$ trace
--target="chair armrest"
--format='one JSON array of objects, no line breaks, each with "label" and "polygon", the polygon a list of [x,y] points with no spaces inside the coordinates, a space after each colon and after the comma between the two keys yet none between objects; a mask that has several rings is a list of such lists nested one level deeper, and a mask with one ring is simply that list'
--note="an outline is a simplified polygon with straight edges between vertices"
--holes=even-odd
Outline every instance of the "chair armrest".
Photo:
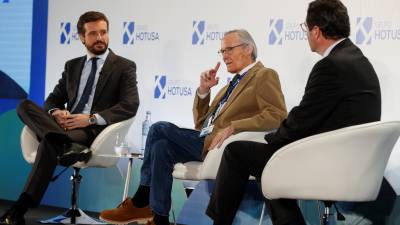
[{"label": "chair armrest", "polygon": [[20,140],[22,153],[24,158],[28,163],[33,164],[35,160],[39,143],[37,139],[36,135],[29,127],[25,126],[24,126],[21,132]]},{"label": "chair armrest", "polygon": [[[130,118],[130,119],[113,124],[109,125],[97,136],[90,147],[93,155],[92,156],[88,163],[84,163],[80,162],[74,164],[73,166],[78,168],[93,167],[109,167],[115,164],[119,160],[115,158],[110,158],[100,157],[97,155],[104,154],[114,154],[115,137],[118,132],[121,136],[125,137],[131,125],[134,120],[134,117]],[[35,160],[39,143],[34,132],[28,127],[24,125],[21,135],[21,147],[24,159],[32,165]]]},{"label": "chair armrest", "polygon": [[224,150],[227,145],[235,141],[251,141],[255,142],[266,143],[265,139],[264,138],[265,134],[266,134],[273,131],[263,132],[259,132],[247,131],[245,132],[241,132],[237,134],[231,136],[223,142],[223,143],[220,148],[216,148],[208,152],[201,167],[201,173],[200,178],[203,179],[215,179],[216,177],[222,156]]},{"label": "chair armrest", "polygon": [[134,120],[134,117],[130,118],[130,119],[109,125],[97,136],[90,147],[90,149],[92,152],[92,157],[87,164],[79,162],[73,165],[76,167],[82,168],[87,167],[108,167],[112,166],[116,164],[118,160],[117,158],[105,157],[97,156],[104,154],[115,154],[114,148],[116,139],[117,133],[123,137],[125,137],[128,132],[131,125]]}]

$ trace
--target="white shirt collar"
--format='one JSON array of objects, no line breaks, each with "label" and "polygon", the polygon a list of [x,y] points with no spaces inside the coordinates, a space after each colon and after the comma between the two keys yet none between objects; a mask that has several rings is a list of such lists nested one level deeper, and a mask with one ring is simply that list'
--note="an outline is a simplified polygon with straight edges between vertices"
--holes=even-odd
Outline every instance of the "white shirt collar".
[{"label": "white shirt collar", "polygon": [[324,57],[328,56],[334,47],[338,44],[345,39],[347,38],[343,38],[341,39],[340,39],[335,42],[330,46],[326,49],[322,56]]},{"label": "white shirt collar", "polygon": [[102,61],[106,61],[105,60],[107,57],[109,53],[109,49],[107,49],[103,54],[99,55],[95,55],[92,53],[88,51],[87,50],[86,58],[86,62],[88,62],[92,57],[96,57],[102,60]]},{"label": "white shirt collar", "polygon": [[256,61],[254,62],[251,64],[250,64],[240,71],[238,74],[242,75],[241,76],[251,69],[253,66],[254,68],[254,66],[257,62]]}]

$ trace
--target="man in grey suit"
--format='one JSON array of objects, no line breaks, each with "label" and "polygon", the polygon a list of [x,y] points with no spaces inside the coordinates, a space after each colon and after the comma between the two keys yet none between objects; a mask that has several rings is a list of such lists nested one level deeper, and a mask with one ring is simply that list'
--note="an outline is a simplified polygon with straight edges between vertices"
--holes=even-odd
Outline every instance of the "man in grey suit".
[{"label": "man in grey suit", "polygon": [[[304,95],[299,105],[293,108],[276,132],[267,134],[265,138],[268,144],[245,141],[234,142],[228,145],[224,152],[209,205],[206,213],[214,220],[214,225],[231,224],[241,201],[249,176],[252,175],[259,179],[266,164],[275,151],[283,146],[302,138],[316,134],[354,125],[376,121],[380,120],[381,112],[381,98],[379,81],[372,65],[362,52],[348,37],[350,33],[350,26],[347,8],[338,0],[315,0],[309,4],[306,20],[302,25],[303,30],[307,33],[308,40],[311,50],[321,55],[322,59],[315,64],[309,76]],[[295,200],[283,199],[266,201],[273,225],[305,225],[305,222]]]},{"label": "man in grey suit", "polygon": [[22,101],[18,107],[17,112],[22,121],[35,132],[40,141],[36,158],[30,174],[23,191],[16,203],[0,218],[0,224],[25,224],[24,215],[29,208],[37,206],[40,202],[47,188],[57,164],[69,166],[78,161],[89,161],[92,152],[86,150],[98,134],[109,125],[135,116],[139,105],[136,77],[136,66],[134,62],[114,54],[108,47],[109,38],[108,33],[108,20],[103,13],[91,11],[81,15],[77,24],[80,39],[87,49],[86,56],[76,58],[66,62],[63,74],[57,85],[47,98],[43,109],[31,101],[27,100]]}]

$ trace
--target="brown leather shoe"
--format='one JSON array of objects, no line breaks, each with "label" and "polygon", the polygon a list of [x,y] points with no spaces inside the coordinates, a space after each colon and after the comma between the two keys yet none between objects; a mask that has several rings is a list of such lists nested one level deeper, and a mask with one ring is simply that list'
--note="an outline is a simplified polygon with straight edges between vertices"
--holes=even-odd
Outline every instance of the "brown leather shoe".
[{"label": "brown leather shoe", "polygon": [[149,206],[144,207],[142,208],[138,208],[133,205],[132,200],[131,198],[126,198],[117,208],[108,210],[105,210],[101,212],[99,217],[100,219],[109,223],[116,224],[127,224],[132,222],[145,223],[150,220],[152,220],[153,216],[152,212]]}]

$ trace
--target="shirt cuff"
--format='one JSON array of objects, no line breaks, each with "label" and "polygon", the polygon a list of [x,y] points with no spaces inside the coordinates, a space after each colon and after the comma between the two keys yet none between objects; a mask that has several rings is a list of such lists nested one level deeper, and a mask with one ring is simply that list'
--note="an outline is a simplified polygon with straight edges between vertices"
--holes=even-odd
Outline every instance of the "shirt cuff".
[{"label": "shirt cuff", "polygon": [[198,88],[196,91],[197,96],[201,99],[203,99],[207,97],[209,95],[210,91],[210,89],[207,93],[203,94],[201,94],[198,92]]},{"label": "shirt cuff", "polygon": [[48,114],[52,115],[52,112],[60,108],[53,108],[49,110],[48,109]]},{"label": "shirt cuff", "polygon": [[100,116],[100,115],[96,113],[97,114],[94,114],[96,118],[97,121],[96,122],[97,125],[107,125],[107,123],[104,119],[104,118]]}]

